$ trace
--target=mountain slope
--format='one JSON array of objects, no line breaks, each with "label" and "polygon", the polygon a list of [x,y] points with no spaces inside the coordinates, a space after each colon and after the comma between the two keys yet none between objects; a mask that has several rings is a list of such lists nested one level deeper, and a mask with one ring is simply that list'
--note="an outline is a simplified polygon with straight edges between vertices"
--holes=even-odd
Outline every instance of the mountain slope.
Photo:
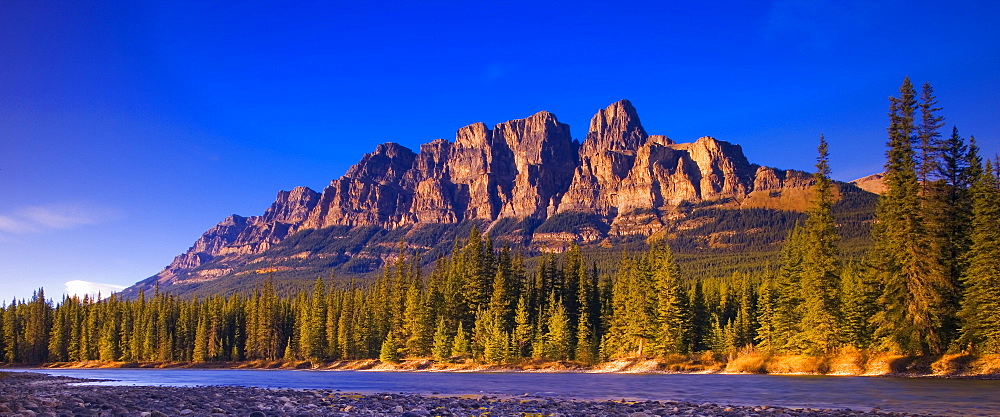
[{"label": "mountain slope", "polygon": [[[677,143],[664,136],[646,134],[634,107],[624,99],[597,112],[582,144],[571,139],[569,127],[547,111],[487,128],[482,122],[458,129],[454,143],[440,138],[421,146],[418,153],[394,143],[382,144],[319,193],[304,187],[281,192],[263,215],[248,217],[232,215],[202,235],[188,251],[176,257],[164,270],[126,290],[126,295],[157,286],[171,292],[228,292],[270,275],[286,280],[311,280],[334,271],[343,276],[370,273],[395,254],[402,241],[429,260],[449,251],[455,239],[464,237],[474,226],[489,233],[495,241],[523,246],[528,252],[565,250],[573,241],[588,246],[595,255],[633,246],[651,235],[666,235],[682,255],[747,254],[772,258],[779,242],[809,204],[812,179],[806,172],[779,170],[749,163],[740,146],[705,136],[691,143]],[[841,212],[855,212],[842,230],[850,234],[867,227],[875,196],[852,185],[841,184]]]}]

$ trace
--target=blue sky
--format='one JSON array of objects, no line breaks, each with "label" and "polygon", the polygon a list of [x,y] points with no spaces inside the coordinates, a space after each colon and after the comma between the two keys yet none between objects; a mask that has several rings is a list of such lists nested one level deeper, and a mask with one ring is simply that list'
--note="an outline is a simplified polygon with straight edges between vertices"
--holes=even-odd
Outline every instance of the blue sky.
[{"label": "blue sky", "polygon": [[341,2],[89,1],[9,0],[0,5],[0,253],[0,301],[30,296],[39,286],[57,298],[71,281],[128,285],[157,272],[203,232],[229,214],[262,214],[278,190],[303,185],[320,190],[380,142],[393,141],[412,148],[439,137],[452,139],[456,128],[475,122],[494,124],[548,109],[570,126],[573,137],[582,138],[594,111],[625,97],[634,103],[648,132],[687,142],[706,135],[741,144],[751,162],[783,168],[810,169],[820,132],[829,140],[834,178],[849,180],[882,170],[887,102],[905,76],[934,85],[949,127],[956,124],[963,135],[975,135],[987,154],[1000,153],[1000,7],[996,1],[866,1],[650,2]]}]

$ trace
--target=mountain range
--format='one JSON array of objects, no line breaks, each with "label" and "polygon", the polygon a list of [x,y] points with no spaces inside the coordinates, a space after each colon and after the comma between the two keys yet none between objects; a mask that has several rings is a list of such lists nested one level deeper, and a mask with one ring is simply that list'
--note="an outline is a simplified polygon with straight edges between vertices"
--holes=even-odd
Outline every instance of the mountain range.
[{"label": "mountain range", "polygon": [[[812,174],[768,167],[750,163],[739,145],[705,136],[690,143],[678,143],[665,136],[647,134],[632,103],[624,99],[596,112],[582,143],[571,138],[569,127],[547,111],[488,127],[482,122],[459,128],[454,141],[436,139],[414,151],[395,143],[382,143],[319,193],[304,186],[279,192],[273,204],[260,216],[231,215],[204,233],[193,245],[158,273],[125,290],[126,295],[156,287],[173,292],[232,292],[269,276],[292,283],[334,273],[339,276],[368,275],[398,254],[401,245],[421,254],[427,262],[447,252],[474,227],[490,235],[497,244],[511,244],[530,254],[562,251],[575,242],[597,253],[619,252],[655,236],[669,238],[677,251],[695,269],[705,256],[761,255],[762,268],[772,261],[788,229],[803,218],[811,197]],[[849,251],[864,246],[876,196],[852,184],[838,183],[838,222]]]}]

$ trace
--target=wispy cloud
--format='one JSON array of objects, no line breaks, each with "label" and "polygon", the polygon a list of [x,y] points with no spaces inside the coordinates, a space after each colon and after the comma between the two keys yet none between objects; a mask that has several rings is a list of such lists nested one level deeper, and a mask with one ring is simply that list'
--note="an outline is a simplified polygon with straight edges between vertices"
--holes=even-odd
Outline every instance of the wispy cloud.
[{"label": "wispy cloud", "polygon": [[10,234],[19,234],[36,233],[54,230],[65,230],[87,225],[101,223],[115,220],[121,217],[121,212],[117,209],[89,203],[70,202],[19,207],[6,213],[0,213],[0,232]]},{"label": "wispy cloud", "polygon": [[65,290],[68,295],[82,297],[87,294],[92,297],[96,297],[99,295],[102,297],[106,297],[110,295],[114,292],[120,291],[126,288],[125,286],[111,284],[91,282],[82,280],[73,280],[65,283]]}]

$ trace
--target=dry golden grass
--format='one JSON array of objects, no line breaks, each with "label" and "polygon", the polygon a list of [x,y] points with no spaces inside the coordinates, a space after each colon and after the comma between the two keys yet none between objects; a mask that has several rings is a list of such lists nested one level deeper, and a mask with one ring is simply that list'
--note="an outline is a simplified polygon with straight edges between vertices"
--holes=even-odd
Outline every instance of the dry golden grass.
[{"label": "dry golden grass", "polygon": [[671,355],[661,358],[637,357],[623,358],[590,366],[574,361],[548,361],[539,359],[503,365],[484,365],[469,359],[460,359],[454,362],[439,363],[427,358],[405,360],[396,364],[385,364],[375,359],[316,363],[307,361],[259,360],[240,362],[117,362],[99,361],[48,363],[43,367],[64,368],[208,368],[364,370],[389,371],[492,372],[578,372],[633,373],[704,373],[791,374],[881,376],[886,375],[956,377],[987,376],[1000,377],[1000,354],[974,356],[961,354],[937,356],[909,356],[870,352],[847,348],[826,356],[782,355],[746,348],[728,355],[710,352],[690,355]]},{"label": "dry golden grass", "polygon": [[727,373],[738,373],[761,374],[768,373],[768,363],[771,358],[767,355],[754,352],[738,355],[727,363],[724,371]]}]

